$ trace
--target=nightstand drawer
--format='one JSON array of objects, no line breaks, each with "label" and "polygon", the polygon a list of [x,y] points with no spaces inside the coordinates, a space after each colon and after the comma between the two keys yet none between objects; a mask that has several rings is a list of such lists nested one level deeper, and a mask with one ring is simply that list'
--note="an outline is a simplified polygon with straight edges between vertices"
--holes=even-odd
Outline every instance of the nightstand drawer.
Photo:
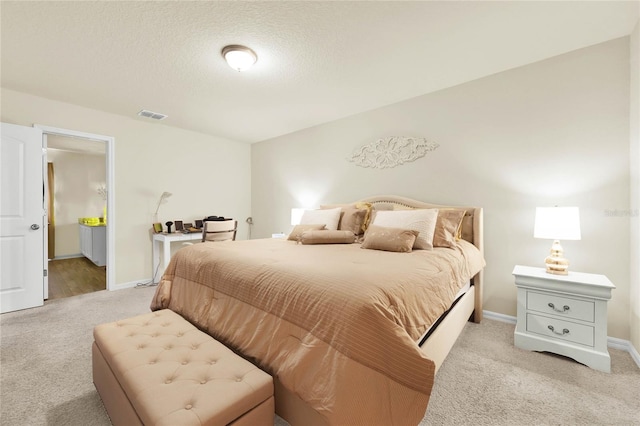
[{"label": "nightstand drawer", "polygon": [[529,291],[527,293],[527,310],[535,311],[546,314],[560,315],[564,317],[583,321],[594,322],[595,314],[595,303],[592,301],[588,301],[570,298],[562,296],[557,296],[546,293],[540,293]]},{"label": "nightstand drawer", "polygon": [[562,340],[580,344],[591,347],[594,347],[594,338],[595,328],[593,327],[534,314],[527,313],[527,317],[526,328],[527,332],[535,333],[544,336]]}]

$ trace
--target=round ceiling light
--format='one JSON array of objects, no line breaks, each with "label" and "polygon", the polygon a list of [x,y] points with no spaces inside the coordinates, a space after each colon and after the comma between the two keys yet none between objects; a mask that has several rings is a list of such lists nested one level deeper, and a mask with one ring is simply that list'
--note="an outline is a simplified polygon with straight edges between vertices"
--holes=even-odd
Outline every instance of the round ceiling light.
[{"label": "round ceiling light", "polygon": [[224,47],[222,50],[222,55],[228,63],[230,67],[238,71],[245,71],[252,67],[257,61],[257,56],[254,51],[247,47],[239,45],[230,45]]}]

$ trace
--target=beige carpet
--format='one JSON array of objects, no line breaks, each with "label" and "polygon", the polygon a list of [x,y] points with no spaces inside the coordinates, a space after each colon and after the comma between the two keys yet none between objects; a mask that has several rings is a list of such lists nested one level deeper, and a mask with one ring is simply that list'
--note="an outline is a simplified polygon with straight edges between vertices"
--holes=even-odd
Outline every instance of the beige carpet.
[{"label": "beige carpet", "polygon": [[[469,323],[438,374],[427,414],[420,425],[640,425],[640,371],[627,352],[612,350],[612,374],[605,374],[558,356],[523,351],[513,347],[513,325],[486,320],[480,325]],[[154,288],[138,288],[110,292],[104,291],[47,302],[44,307],[0,315],[0,425],[110,425],[109,420],[92,383],[90,347],[92,342],[92,330],[95,325],[147,312]],[[276,425],[287,425],[282,419],[276,418]]]}]

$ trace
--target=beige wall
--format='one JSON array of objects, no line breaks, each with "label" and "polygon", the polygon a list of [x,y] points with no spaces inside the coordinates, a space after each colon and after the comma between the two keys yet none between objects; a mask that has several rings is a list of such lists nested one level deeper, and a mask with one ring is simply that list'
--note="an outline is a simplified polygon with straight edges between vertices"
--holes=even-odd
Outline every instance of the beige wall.
[{"label": "beige wall", "polygon": [[161,207],[159,217],[161,221],[180,219],[194,219],[213,214],[239,218],[238,239],[246,238],[247,228],[244,220],[251,212],[250,192],[251,178],[249,145],[172,127],[169,119],[165,122],[143,121],[134,115],[138,111],[132,111],[132,118],[107,113],[34,96],[2,88],[1,95],[1,121],[26,126],[37,124],[115,137],[115,197],[116,219],[115,251],[116,255],[115,285],[147,280],[152,276],[151,241],[150,229],[156,204],[163,191],[173,192],[173,196]]},{"label": "beige wall", "polygon": [[54,149],[47,149],[47,161],[54,164],[54,175],[55,189],[54,193],[55,231],[55,257],[58,258],[80,255],[79,229],[78,218],[83,217],[103,217],[103,209],[106,203],[97,190],[99,186],[104,186],[106,177],[105,163],[106,159],[104,154],[92,154],[72,152]]},{"label": "beige wall", "polygon": [[636,349],[640,350],[640,19],[631,35],[630,52],[631,99],[630,106],[630,137],[631,145],[630,156],[631,178],[631,213],[630,217],[631,227],[630,238],[631,250],[630,293],[631,307],[630,313],[631,335],[630,340]]},{"label": "beige wall", "polygon": [[[616,286],[609,310],[609,335],[629,339],[629,218],[618,213],[629,209],[629,38],[622,38],[385,107],[252,145],[252,207],[256,236],[265,237],[274,232],[288,231],[291,207],[315,207],[321,203],[353,201],[371,195],[391,193],[443,204],[479,205],[485,208],[486,273],[485,310],[516,315],[516,291],[511,273],[515,264],[542,266],[552,241],[533,239],[535,206],[574,205],[581,207],[582,240],[562,242],[573,270],[607,275]],[[347,162],[344,158],[356,148],[382,137],[394,135],[426,137],[441,145],[423,158],[396,168],[381,170],[364,169]]]}]

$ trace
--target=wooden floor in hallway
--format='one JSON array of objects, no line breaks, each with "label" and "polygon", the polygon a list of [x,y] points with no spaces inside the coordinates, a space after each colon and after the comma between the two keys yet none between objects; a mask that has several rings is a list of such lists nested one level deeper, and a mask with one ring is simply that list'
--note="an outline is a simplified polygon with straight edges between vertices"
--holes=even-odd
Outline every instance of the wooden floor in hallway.
[{"label": "wooden floor in hallway", "polygon": [[48,300],[58,299],[106,289],[106,266],[98,267],[85,257],[72,258],[55,260],[49,261],[48,270],[49,295]]}]

